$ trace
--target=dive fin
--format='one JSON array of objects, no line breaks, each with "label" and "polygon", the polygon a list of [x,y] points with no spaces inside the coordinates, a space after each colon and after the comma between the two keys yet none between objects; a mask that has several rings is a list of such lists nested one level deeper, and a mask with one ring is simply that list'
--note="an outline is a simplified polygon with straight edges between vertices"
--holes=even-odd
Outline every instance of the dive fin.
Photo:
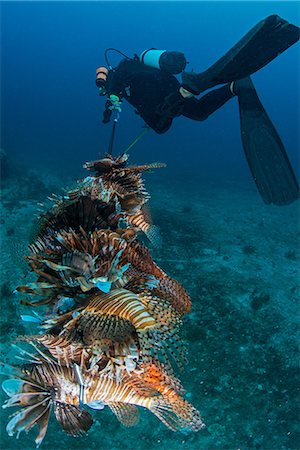
[{"label": "dive fin", "polygon": [[198,74],[194,72],[183,72],[182,79],[184,88],[197,95],[202,92],[219,84],[223,84],[250,76],[252,74],[266,65],[282,53],[299,40],[300,36],[300,29],[296,26],[289,23],[277,15],[272,15],[259,22],[243,37],[222,57],[207,70]]},{"label": "dive fin", "polygon": [[288,205],[299,198],[299,186],[286,152],[279,135],[267,114],[257,94],[254,85],[249,77],[235,83],[235,90],[237,94],[239,104],[242,142],[249,167],[259,192],[265,204]]}]

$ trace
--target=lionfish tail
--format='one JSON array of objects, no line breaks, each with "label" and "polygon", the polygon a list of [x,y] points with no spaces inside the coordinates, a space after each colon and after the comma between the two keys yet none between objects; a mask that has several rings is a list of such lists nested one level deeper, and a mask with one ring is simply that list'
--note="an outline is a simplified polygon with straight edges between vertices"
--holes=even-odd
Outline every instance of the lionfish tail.
[{"label": "lionfish tail", "polygon": [[141,210],[140,212],[133,216],[128,216],[128,220],[129,222],[140,230],[143,231],[151,243],[154,247],[158,248],[162,246],[162,238],[159,227],[155,225],[153,225],[146,220],[145,216],[146,214],[147,217],[148,213],[144,214],[144,211]]},{"label": "lionfish tail", "polygon": [[157,397],[153,402],[149,409],[169,428],[173,431],[177,431],[185,429],[196,432],[205,427],[200,414],[194,407],[180,396],[173,392],[171,395],[162,397]]},{"label": "lionfish tail", "polygon": [[38,428],[38,434],[35,440],[36,446],[39,447],[43,440],[47,430],[52,404],[52,399],[50,390],[41,385],[36,381],[32,379],[28,376],[17,371],[13,376],[17,376],[17,378],[6,379],[2,384],[2,388],[9,397],[9,399],[4,403],[3,408],[20,406],[21,410],[12,415],[10,420],[7,425],[6,429],[9,436],[13,436],[17,432],[17,438],[22,431],[27,432],[36,425]]},{"label": "lionfish tail", "polygon": [[150,224],[147,228],[146,232],[145,233],[147,237],[151,243],[155,248],[159,248],[163,246],[162,245],[163,242],[161,234],[160,229],[158,226]]}]

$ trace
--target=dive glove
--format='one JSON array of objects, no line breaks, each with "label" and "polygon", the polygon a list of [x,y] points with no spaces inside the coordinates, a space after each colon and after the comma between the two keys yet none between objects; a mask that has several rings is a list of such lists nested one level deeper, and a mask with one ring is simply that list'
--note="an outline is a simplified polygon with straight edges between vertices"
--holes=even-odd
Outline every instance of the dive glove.
[{"label": "dive glove", "polygon": [[111,94],[109,98],[110,105],[109,108],[112,111],[116,111],[121,112],[121,103],[122,103],[117,95]]},{"label": "dive glove", "polygon": [[105,124],[109,122],[111,118],[113,111],[120,113],[121,111],[121,102],[118,96],[111,94],[106,102],[105,106],[105,110],[104,110],[102,122]]}]

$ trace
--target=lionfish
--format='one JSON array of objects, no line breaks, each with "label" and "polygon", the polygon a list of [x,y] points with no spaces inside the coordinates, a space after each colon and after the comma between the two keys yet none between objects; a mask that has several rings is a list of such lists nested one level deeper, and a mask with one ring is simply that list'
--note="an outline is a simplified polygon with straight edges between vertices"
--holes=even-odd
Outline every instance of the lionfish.
[{"label": "lionfish", "polygon": [[132,426],[138,422],[138,406],[147,408],[172,430],[188,429],[196,432],[204,427],[200,414],[183,396],[184,392],[180,382],[174,374],[174,369],[186,365],[185,349],[179,335],[183,315],[190,311],[191,301],[186,291],[177,281],[170,277],[154,262],[148,249],[138,237],[142,232],[153,244],[160,241],[158,229],[148,221],[144,209],[149,197],[141,177],[141,172],[165,166],[159,163],[139,166],[127,166],[128,155],[124,154],[115,158],[109,155],[102,159],[86,163],[84,167],[93,173],[77,183],[76,188],[60,196],[53,196],[51,208],[40,215],[37,235],[29,247],[29,254],[25,258],[31,270],[36,276],[36,281],[17,287],[18,292],[26,294],[21,302],[32,307],[40,307],[41,313],[22,318],[38,323],[39,334],[20,337],[17,348],[25,364],[18,366],[2,365],[2,372],[10,377],[1,385],[9,398],[2,407],[20,407],[9,420],[7,431],[10,436],[29,430],[36,425],[39,431],[35,440],[37,448],[45,438],[51,410],[64,430],[73,437],[88,432],[94,420],[88,409],[102,410],[107,405],[123,425]]}]

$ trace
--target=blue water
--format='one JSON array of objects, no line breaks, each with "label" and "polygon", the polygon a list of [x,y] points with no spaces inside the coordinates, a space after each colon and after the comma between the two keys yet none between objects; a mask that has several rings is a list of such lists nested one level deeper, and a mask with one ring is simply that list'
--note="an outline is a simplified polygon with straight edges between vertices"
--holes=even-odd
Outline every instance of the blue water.
[{"label": "blue water", "polygon": [[[299,446],[299,350],[297,346],[299,283],[299,202],[284,208],[264,205],[251,178],[241,145],[237,98],[233,98],[205,122],[194,122],[183,117],[176,118],[170,130],[164,136],[149,132],[132,151],[131,163],[162,161],[169,167],[146,176],[152,198],[151,203],[154,220],[161,228],[165,244],[161,250],[150,249],[160,266],[186,287],[193,301],[193,311],[184,324],[190,362],[181,378],[188,393],[188,399],[202,412],[207,428],[199,433],[186,435],[174,434],[145,412],[139,425],[131,429],[124,428],[107,412],[99,412],[98,420],[87,437],[76,439],[65,436],[53,417],[43,447],[48,450],[70,449],[137,450],[225,450],[298,450]],[[300,2],[272,2],[170,2],[34,2],[1,2],[2,21],[1,26],[1,146],[7,154],[10,178],[3,188],[3,206],[1,222],[3,228],[1,296],[7,308],[1,318],[4,324],[0,351],[18,334],[28,332],[19,321],[20,308],[11,293],[27,270],[15,258],[15,242],[28,243],[29,228],[36,209],[36,203],[82,174],[82,164],[107,151],[112,126],[101,122],[105,98],[99,97],[95,83],[95,68],[105,64],[104,52],[107,47],[114,47],[130,56],[152,47],[182,51],[189,62],[188,70],[203,71],[220,57],[256,23],[271,14],[277,14],[292,23],[300,25]],[[299,110],[299,43],[252,76],[260,98],[280,135],[295,171],[299,177]],[[124,102],[116,133],[115,152],[121,152],[142,130],[143,120]],[[16,440],[6,436],[7,415],[6,410],[0,434],[0,449],[34,449],[34,433]],[[21,177],[13,177],[15,167],[25,167]],[[112,65],[119,63],[119,56],[111,53]]]},{"label": "blue water", "polygon": [[[299,2],[116,2],[2,2],[2,147],[17,158],[36,164],[43,163],[54,167],[69,166],[75,167],[83,161],[107,150],[110,126],[101,124],[104,99],[98,97],[94,80],[96,67],[105,64],[104,51],[107,47],[115,47],[130,56],[150,47],[173,49],[184,52],[189,62],[188,69],[204,70],[225,52],[257,22],[270,14],[276,13],[292,23],[299,23]],[[237,100],[233,99],[202,124],[181,117],[175,120],[171,130],[164,136],[148,135],[138,156],[150,159],[163,159],[170,165],[190,165],[188,156],[193,158],[193,166],[202,168],[204,173],[226,177],[249,176],[241,148]],[[284,141],[293,164],[297,167],[299,140],[298,126],[299,120],[299,46],[294,46],[252,77],[260,97]],[[117,145],[123,148],[138,134],[144,122],[125,104],[118,128]],[[111,54],[113,65],[118,64],[119,56]]]}]

